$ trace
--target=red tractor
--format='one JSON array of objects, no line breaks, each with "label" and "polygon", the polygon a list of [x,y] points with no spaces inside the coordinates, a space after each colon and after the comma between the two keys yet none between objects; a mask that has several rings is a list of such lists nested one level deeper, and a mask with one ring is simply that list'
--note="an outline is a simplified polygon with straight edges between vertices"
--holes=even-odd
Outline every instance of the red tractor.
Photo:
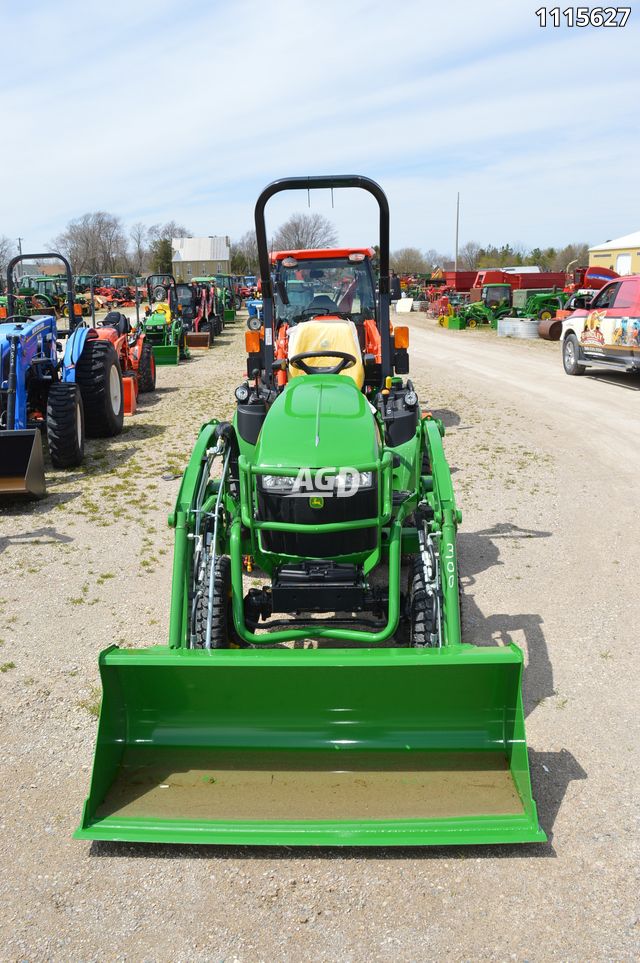
[{"label": "red tractor", "polygon": [[129,318],[117,311],[110,311],[105,318],[89,331],[88,339],[97,339],[110,342],[116,351],[122,372],[124,396],[124,414],[135,414],[138,393],[154,392],[156,383],[156,365],[151,344],[146,339],[144,332],[138,328],[132,330]]}]

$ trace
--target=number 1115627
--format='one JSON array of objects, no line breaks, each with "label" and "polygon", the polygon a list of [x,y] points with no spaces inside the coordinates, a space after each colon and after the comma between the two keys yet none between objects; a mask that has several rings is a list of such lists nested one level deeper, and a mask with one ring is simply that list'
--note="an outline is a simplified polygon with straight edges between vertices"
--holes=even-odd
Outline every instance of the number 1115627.
[{"label": "number 1115627", "polygon": [[558,28],[562,25],[569,27],[624,27],[628,21],[631,13],[631,7],[568,7],[563,10],[559,7],[548,8],[542,6],[534,13],[539,19],[539,26],[543,28],[549,26]]}]

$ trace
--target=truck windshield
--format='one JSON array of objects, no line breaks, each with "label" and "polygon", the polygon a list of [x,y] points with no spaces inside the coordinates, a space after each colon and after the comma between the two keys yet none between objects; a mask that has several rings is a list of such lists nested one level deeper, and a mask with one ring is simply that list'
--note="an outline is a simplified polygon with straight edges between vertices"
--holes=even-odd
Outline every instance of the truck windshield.
[{"label": "truck windshield", "polygon": [[294,323],[319,315],[336,314],[345,315],[357,322],[375,317],[375,293],[372,274],[368,260],[353,262],[346,257],[336,258],[310,259],[298,260],[286,266],[282,261],[277,266],[276,279],[285,284],[288,305],[281,297],[276,284],[276,310],[278,320]]}]

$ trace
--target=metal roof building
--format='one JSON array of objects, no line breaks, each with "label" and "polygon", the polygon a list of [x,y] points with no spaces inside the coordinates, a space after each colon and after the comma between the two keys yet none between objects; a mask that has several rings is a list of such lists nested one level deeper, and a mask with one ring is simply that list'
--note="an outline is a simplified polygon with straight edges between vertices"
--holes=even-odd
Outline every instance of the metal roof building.
[{"label": "metal roof building", "polygon": [[188,281],[193,277],[230,273],[230,240],[228,236],[211,236],[207,237],[188,237],[172,239],[172,255],[173,273],[178,281]]}]

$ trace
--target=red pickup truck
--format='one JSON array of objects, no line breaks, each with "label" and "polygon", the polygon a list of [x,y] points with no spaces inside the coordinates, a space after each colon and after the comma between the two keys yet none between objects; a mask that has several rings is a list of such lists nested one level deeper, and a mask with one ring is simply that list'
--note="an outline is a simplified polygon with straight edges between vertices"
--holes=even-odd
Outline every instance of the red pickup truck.
[{"label": "red pickup truck", "polygon": [[583,308],[576,310],[563,321],[561,338],[564,371],[570,375],[584,374],[586,367],[597,366],[629,371],[640,371],[640,274],[617,279],[605,285]]}]

